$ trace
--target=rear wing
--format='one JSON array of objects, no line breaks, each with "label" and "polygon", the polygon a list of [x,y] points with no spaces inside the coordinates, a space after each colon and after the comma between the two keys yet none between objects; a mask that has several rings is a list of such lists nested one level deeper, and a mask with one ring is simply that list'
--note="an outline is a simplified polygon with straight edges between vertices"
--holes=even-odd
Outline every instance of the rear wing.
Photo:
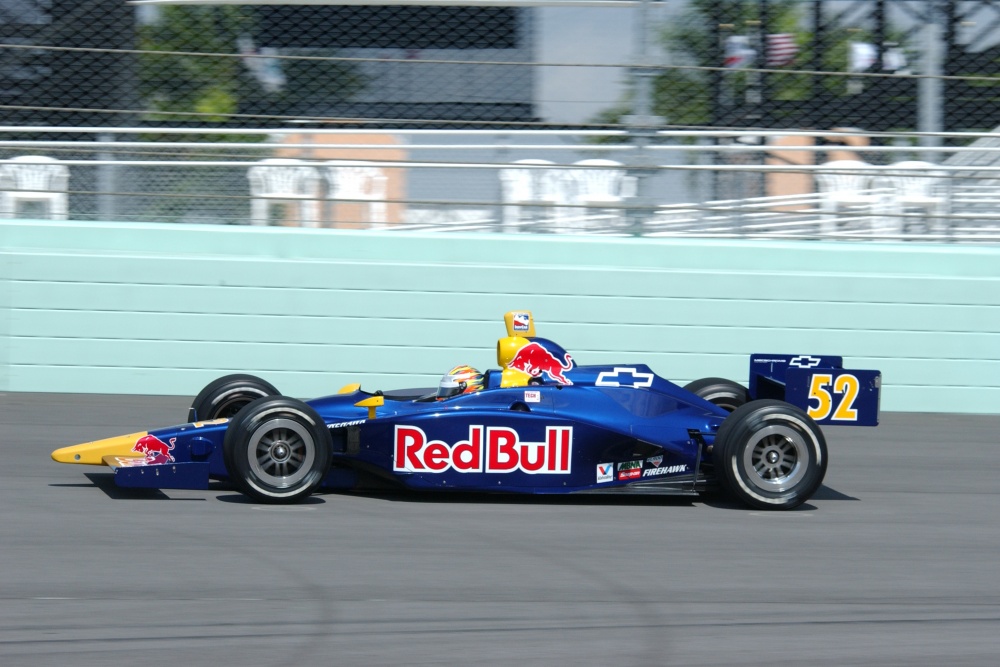
[{"label": "rear wing", "polygon": [[750,361],[749,392],[753,399],[771,398],[785,401],[803,409],[819,424],[834,425],[878,426],[880,405],[881,371],[844,369],[842,357],[819,355],[753,354]]}]

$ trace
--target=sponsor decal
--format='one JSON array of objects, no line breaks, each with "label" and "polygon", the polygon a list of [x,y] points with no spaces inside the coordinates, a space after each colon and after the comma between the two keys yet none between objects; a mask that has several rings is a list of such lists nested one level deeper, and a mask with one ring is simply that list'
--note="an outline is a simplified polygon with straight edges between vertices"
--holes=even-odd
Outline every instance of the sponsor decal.
[{"label": "sponsor decal", "polygon": [[524,399],[526,403],[539,403],[541,399],[541,395],[540,391],[534,390],[526,390],[524,393]]},{"label": "sponsor decal", "polygon": [[603,463],[596,466],[596,483],[602,483],[614,481],[614,463]]},{"label": "sponsor decal", "polygon": [[674,474],[688,471],[688,466],[685,464],[680,464],[678,465],[666,466],[657,468],[647,469],[642,472],[642,477],[649,477]]},{"label": "sponsor decal", "polygon": [[639,478],[641,475],[642,463],[641,459],[640,460],[632,461],[620,463],[617,466],[619,480],[625,480]]},{"label": "sponsor decal", "polygon": [[175,448],[176,438],[170,438],[169,444],[165,443],[157,437],[150,434],[139,438],[132,449],[133,452],[140,453],[145,456],[143,465],[156,465],[170,463],[176,461],[170,452]]},{"label": "sponsor decal", "polygon": [[513,313],[513,331],[528,331],[530,324],[530,317],[528,313]]},{"label": "sponsor decal", "polygon": [[571,473],[572,426],[547,426],[543,442],[522,441],[516,430],[508,427],[487,427],[480,425],[469,426],[469,439],[452,444],[437,440],[430,440],[422,429],[415,426],[397,425],[395,429],[393,471],[402,472],[440,473],[448,471],[498,473],[524,472],[530,474],[567,474]]},{"label": "sponsor decal", "polygon": [[356,420],[330,424],[326,425],[328,429],[334,429],[364,424],[366,421],[366,419],[360,419]]},{"label": "sponsor decal", "polygon": [[542,345],[533,341],[519,349],[506,367],[524,372],[532,377],[541,377],[544,372],[552,380],[564,385],[572,385],[571,381],[564,376],[564,372],[573,368],[572,357],[567,353],[562,361]]},{"label": "sponsor decal", "polygon": [[651,457],[647,458],[646,461],[655,467],[659,467],[663,460],[663,455],[658,455]]},{"label": "sponsor decal", "polygon": [[641,372],[634,368],[628,367],[615,367],[613,371],[609,371],[601,372],[596,380],[595,385],[599,386],[620,387],[633,387],[638,388],[651,386],[654,377],[652,373],[647,373]]},{"label": "sponsor decal", "polygon": [[806,369],[815,367],[819,365],[822,359],[806,355],[800,355],[789,360],[789,365],[801,368],[806,368]]}]

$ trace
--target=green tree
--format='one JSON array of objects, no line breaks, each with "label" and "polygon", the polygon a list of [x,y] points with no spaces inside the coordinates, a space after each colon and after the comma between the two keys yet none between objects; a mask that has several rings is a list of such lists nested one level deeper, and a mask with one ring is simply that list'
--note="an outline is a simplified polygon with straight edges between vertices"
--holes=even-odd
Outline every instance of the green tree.
[{"label": "green tree", "polygon": [[[659,41],[670,55],[671,67],[665,68],[655,77],[653,95],[654,113],[664,117],[673,125],[705,126],[712,122],[713,78],[720,75],[704,68],[722,68],[723,44],[713,44],[714,35],[711,26],[717,22],[722,25],[718,38],[723,42],[727,36],[750,35],[760,28],[760,3],[752,0],[691,0],[685,12],[673,23],[662,30]],[[848,48],[851,41],[874,41],[874,36],[867,31],[829,26],[824,35],[825,46],[822,59],[822,71],[844,73],[840,76],[823,76],[816,78],[808,74],[772,71],[765,75],[767,101],[780,102],[804,101],[814,98],[830,99],[848,95]],[[767,33],[787,33],[795,35],[798,50],[792,70],[810,69],[813,64],[813,34],[802,29],[806,5],[796,0],[768,0]],[[735,108],[743,104],[754,75],[744,70],[735,68],[721,73],[721,97]],[[598,114],[597,122],[614,123],[630,111],[631,102],[625,101]],[[753,67],[764,68],[763,57],[759,54]]]},{"label": "green tree", "polygon": [[155,112],[197,112],[205,115],[199,119],[217,122],[225,121],[230,114],[248,111],[260,114],[294,114],[297,106],[306,101],[320,100],[327,104],[348,98],[363,87],[362,80],[353,67],[338,61],[320,58],[281,59],[280,63],[287,82],[281,91],[267,92],[245,66],[241,58],[206,55],[186,55],[192,53],[217,54],[237,54],[239,40],[254,34],[254,13],[252,8],[232,6],[188,7],[169,6],[162,8],[157,21],[139,28],[138,39],[142,53],[139,59],[140,96],[153,118],[178,120],[177,116]]},{"label": "green tree", "polygon": [[[179,52],[194,52],[228,54],[235,53],[238,37],[250,29],[250,15],[240,7],[164,7],[158,20],[150,25],[141,26],[138,32],[139,47],[144,52],[139,59],[139,91],[147,109],[164,111],[202,112],[210,115],[207,119],[218,121],[237,111],[243,65],[238,58],[223,58],[211,56],[175,55]],[[165,119],[177,120],[177,116],[161,115]]]},{"label": "green tree", "polygon": [[[722,48],[713,44],[712,22],[719,21],[723,27],[720,31],[722,39],[730,35],[747,35],[759,28],[759,3],[734,0],[693,0],[678,22],[665,28],[660,39],[676,65],[695,67],[720,67],[724,64],[713,56],[722,53]],[[712,73],[706,70],[678,68],[665,70],[657,79],[654,88],[654,103],[657,113],[665,115],[672,124],[705,125],[711,121],[712,91]],[[768,2],[768,32],[799,34],[800,52],[796,61],[801,62],[804,56],[801,32],[798,28],[801,19],[800,4],[790,0]],[[768,89],[771,95],[785,99],[803,94],[804,85],[795,75],[771,74],[768,78]],[[743,98],[751,81],[746,71],[735,69],[723,74],[722,85],[727,96],[735,101]],[[763,67],[763,59],[759,54],[753,67]]]}]

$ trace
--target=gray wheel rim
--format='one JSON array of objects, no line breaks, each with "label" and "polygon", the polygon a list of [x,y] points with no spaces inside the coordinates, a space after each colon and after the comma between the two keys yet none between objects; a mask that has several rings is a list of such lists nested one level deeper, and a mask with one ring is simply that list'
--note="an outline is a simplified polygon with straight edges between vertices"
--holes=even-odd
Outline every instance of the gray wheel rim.
[{"label": "gray wheel rim", "polygon": [[799,431],[783,425],[770,425],[755,432],[743,450],[743,466],[747,475],[747,481],[761,490],[772,492],[783,492],[792,488],[802,480],[808,470],[809,450],[805,439]]},{"label": "gray wheel rim", "polygon": [[255,429],[247,445],[250,469],[261,482],[275,488],[287,488],[295,485],[308,475],[313,466],[316,447],[312,435],[298,422],[282,418],[267,421]]},{"label": "gray wheel rim", "polygon": [[215,409],[212,418],[232,418],[238,413],[240,409],[249,403],[253,399],[244,397],[230,399],[219,406]]},{"label": "gray wheel rim", "polygon": [[701,397],[706,400],[730,412],[732,412],[742,405],[737,396],[730,392],[715,392]]},{"label": "gray wheel rim", "polygon": [[253,394],[257,397],[262,397],[268,395],[264,391],[254,388],[242,387],[240,388],[228,391],[217,399],[222,401],[212,409],[213,414],[212,418],[232,418],[238,413],[240,409],[256,398],[245,394]]},{"label": "gray wheel rim", "polygon": [[740,406],[734,397],[728,395],[720,399],[710,400],[712,402],[716,405],[730,412],[734,411]]}]

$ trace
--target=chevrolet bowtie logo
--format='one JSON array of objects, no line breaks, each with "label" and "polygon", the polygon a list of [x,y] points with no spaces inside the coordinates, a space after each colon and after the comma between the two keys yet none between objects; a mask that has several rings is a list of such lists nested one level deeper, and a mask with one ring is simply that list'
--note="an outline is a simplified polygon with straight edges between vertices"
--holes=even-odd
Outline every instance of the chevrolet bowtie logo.
[{"label": "chevrolet bowtie logo", "polygon": [[822,359],[806,355],[801,355],[791,359],[788,365],[807,369],[815,367],[819,365]]},{"label": "chevrolet bowtie logo", "polygon": [[639,372],[637,369],[628,367],[615,367],[613,371],[606,371],[600,373],[595,384],[599,386],[622,387],[650,387],[654,377],[652,373]]}]

